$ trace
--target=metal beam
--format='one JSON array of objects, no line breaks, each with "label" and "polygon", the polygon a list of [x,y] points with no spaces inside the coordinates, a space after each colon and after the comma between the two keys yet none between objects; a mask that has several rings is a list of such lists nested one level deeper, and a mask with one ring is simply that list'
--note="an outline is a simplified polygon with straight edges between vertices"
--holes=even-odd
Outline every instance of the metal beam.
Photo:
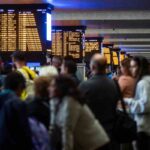
[{"label": "metal beam", "polygon": [[110,34],[108,35],[113,34],[150,34],[150,29],[145,29],[141,28],[139,29],[88,29],[86,30],[86,34],[95,34],[99,33],[101,35]]},{"label": "metal beam", "polygon": [[138,48],[136,47],[143,48],[150,48],[150,44],[148,45],[114,45],[114,47],[128,48]]},{"label": "metal beam", "polygon": [[127,39],[129,38],[112,38],[108,39],[106,38],[102,41],[105,42],[150,42],[150,38],[133,38]]},{"label": "metal beam", "polygon": [[55,11],[54,10],[53,15],[54,20],[150,20],[150,11],[68,11],[70,12],[66,11],[67,12],[63,11]]}]

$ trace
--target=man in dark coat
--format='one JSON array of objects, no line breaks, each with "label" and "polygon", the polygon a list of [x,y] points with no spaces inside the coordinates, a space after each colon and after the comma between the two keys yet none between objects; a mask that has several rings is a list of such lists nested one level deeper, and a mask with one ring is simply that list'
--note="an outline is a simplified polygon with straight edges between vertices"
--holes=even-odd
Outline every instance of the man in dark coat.
[{"label": "man in dark coat", "polygon": [[21,102],[21,99],[20,101],[19,97],[24,89],[25,87],[25,80],[23,76],[20,73],[16,72],[12,72],[14,73],[10,73],[5,79],[4,84],[4,91],[0,93],[0,149],[3,150],[12,150],[10,149],[17,150],[32,150],[32,144],[30,131],[28,121],[25,103]]},{"label": "man in dark coat", "polygon": [[[118,99],[118,94],[114,81],[113,81],[107,77],[106,72],[107,61],[106,61],[105,57],[99,54],[96,54],[92,57],[90,66],[92,74],[92,77],[88,80],[82,83],[81,84],[79,87],[83,95],[87,101],[88,106],[90,107],[96,117],[103,126],[106,131],[112,140],[113,140],[113,128],[115,120],[116,110],[117,103]],[[113,150],[117,150],[116,146]]]}]

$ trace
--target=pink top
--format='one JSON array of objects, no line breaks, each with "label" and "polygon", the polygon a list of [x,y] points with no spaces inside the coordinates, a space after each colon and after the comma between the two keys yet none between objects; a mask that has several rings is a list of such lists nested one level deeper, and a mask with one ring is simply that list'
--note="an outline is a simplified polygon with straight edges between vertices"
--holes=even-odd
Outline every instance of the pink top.
[{"label": "pink top", "polygon": [[121,89],[122,95],[123,93],[123,98],[129,98],[133,97],[135,85],[135,79],[130,76],[127,76],[123,75],[119,78],[118,82]]}]

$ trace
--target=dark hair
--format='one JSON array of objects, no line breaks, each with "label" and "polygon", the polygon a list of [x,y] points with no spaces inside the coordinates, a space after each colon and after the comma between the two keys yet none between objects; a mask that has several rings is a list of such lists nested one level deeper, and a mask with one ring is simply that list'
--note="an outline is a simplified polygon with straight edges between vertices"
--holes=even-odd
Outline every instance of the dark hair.
[{"label": "dark hair", "polygon": [[64,66],[68,69],[68,73],[71,74],[75,74],[77,70],[77,66],[75,61],[70,57],[65,57],[67,58],[64,58],[63,62]]},{"label": "dark hair", "polygon": [[54,78],[57,89],[60,93],[61,98],[65,97],[66,96],[70,96],[74,98],[74,99],[78,101],[79,101],[82,105],[84,101],[83,98],[82,98],[77,86],[73,80],[67,76],[61,75],[59,76],[58,76]]},{"label": "dark hair", "polygon": [[5,89],[9,89],[14,91],[18,89],[19,88],[24,89],[26,87],[26,83],[25,79],[21,73],[17,72],[13,72],[9,74],[8,74],[5,79],[4,82],[4,87]]},{"label": "dark hair", "polygon": [[56,59],[57,60],[57,64],[58,62],[61,66],[63,60],[61,56],[53,56],[52,60],[53,59]]},{"label": "dark hair", "polygon": [[18,61],[26,61],[25,52],[21,51],[16,51],[10,56],[13,58]]},{"label": "dark hair", "polygon": [[4,64],[2,72],[3,75],[6,75],[12,72],[12,65],[8,63],[4,63]]},{"label": "dark hair", "polygon": [[142,77],[146,75],[149,75],[149,64],[148,60],[144,57],[140,56],[136,56],[131,59],[136,62],[138,66],[139,70],[138,71],[138,81],[141,80]]},{"label": "dark hair", "polygon": [[130,66],[131,59],[129,58],[125,58],[122,62],[121,60],[121,65],[125,68],[129,75],[131,75]]}]

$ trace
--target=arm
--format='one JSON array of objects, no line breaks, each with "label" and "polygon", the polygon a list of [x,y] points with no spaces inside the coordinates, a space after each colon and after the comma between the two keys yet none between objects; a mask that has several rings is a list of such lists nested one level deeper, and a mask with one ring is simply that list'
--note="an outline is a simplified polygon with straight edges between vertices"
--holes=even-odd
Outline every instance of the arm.
[{"label": "arm", "polygon": [[147,82],[141,81],[143,82],[138,83],[136,91],[136,95],[134,99],[125,99],[125,101],[130,107],[131,114],[132,113],[140,114],[145,113],[149,111],[148,108],[150,105],[150,100],[149,102],[150,94],[150,86],[148,82]]},{"label": "arm", "polygon": [[118,81],[119,86],[122,93],[123,93],[126,87],[126,82],[121,76]]}]

